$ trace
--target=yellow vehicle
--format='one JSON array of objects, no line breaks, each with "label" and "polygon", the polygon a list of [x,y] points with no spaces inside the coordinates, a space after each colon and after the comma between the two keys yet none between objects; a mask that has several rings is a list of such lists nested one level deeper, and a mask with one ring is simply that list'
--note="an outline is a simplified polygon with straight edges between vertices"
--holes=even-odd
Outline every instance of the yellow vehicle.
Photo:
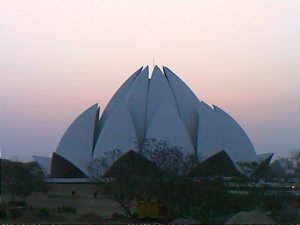
[{"label": "yellow vehicle", "polygon": [[170,218],[170,206],[164,203],[158,202],[138,202],[137,205],[137,218],[140,220],[150,219],[161,220],[165,220]]}]

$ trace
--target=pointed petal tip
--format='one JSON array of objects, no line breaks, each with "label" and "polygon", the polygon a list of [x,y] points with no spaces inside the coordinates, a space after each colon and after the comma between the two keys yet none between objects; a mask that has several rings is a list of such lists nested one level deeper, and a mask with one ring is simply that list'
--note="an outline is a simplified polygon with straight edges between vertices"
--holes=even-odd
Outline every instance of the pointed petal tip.
[{"label": "pointed petal tip", "polygon": [[200,102],[200,107],[202,107],[206,108],[210,110],[214,110],[210,105],[203,101]]},{"label": "pointed petal tip", "polygon": [[145,65],[147,66],[144,66],[142,71],[149,71],[149,65]]},{"label": "pointed petal tip", "polygon": [[170,69],[166,66],[162,66],[163,70],[166,71],[174,73],[170,70],[172,69]]},{"label": "pointed petal tip", "polygon": [[94,103],[94,104],[88,107],[85,111],[92,110],[90,109],[95,109],[99,108],[98,105],[98,103]]},{"label": "pointed petal tip", "polygon": [[149,79],[149,66],[147,65],[141,68],[143,69],[137,74],[137,77],[147,76]]},{"label": "pointed petal tip", "polygon": [[144,67],[145,66],[141,66],[140,68],[136,70],[136,71],[132,74],[136,76],[140,74]]},{"label": "pointed petal tip", "polygon": [[151,78],[156,74],[160,74],[164,75],[163,71],[158,67],[160,66],[155,65],[152,72]]},{"label": "pointed petal tip", "polygon": [[157,70],[161,71],[158,65],[155,65],[153,71],[153,72]]},{"label": "pointed petal tip", "polygon": [[162,66],[162,70],[167,77],[167,73],[169,72],[169,70],[166,66]]}]

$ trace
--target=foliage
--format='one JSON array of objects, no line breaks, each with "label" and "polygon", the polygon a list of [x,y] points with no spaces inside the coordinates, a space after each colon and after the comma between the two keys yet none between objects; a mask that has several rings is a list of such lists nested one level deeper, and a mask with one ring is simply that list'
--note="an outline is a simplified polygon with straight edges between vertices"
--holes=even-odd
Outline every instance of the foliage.
[{"label": "foliage", "polygon": [[[129,151],[123,155],[117,150],[105,153],[106,161],[113,164],[109,167],[104,174],[110,178],[104,180],[104,193],[109,197],[119,203],[126,213],[132,218],[134,218],[134,214],[131,210],[133,202],[138,201],[163,202],[171,206],[174,212],[174,215],[179,217],[186,216],[191,216],[195,218],[199,218],[203,223],[213,223],[215,218],[221,218],[234,213],[244,210],[252,210],[258,207],[269,207],[272,201],[264,196],[268,189],[263,187],[257,188],[259,178],[250,176],[257,168],[258,163],[240,163],[239,168],[249,176],[243,176],[237,177],[238,183],[247,184],[246,187],[250,190],[248,194],[232,194],[227,191],[222,178],[218,177],[201,179],[194,179],[188,176],[191,170],[198,165],[198,160],[192,155],[186,155],[182,152],[182,148],[177,146],[173,146],[168,142],[162,140],[152,139],[146,139],[139,154],[134,151]],[[99,163],[95,168],[99,171],[97,166],[102,166],[101,170],[103,173],[105,163]],[[275,209],[282,207],[277,200],[274,204]]]},{"label": "foliage", "polygon": [[33,177],[32,174],[27,171],[24,167],[22,163],[16,162],[12,162],[7,160],[7,162],[3,163],[1,163],[3,173],[2,182],[4,183],[11,195],[11,198],[13,201],[15,196],[19,196],[25,199],[34,189]]},{"label": "foliage", "polygon": [[209,223],[213,222],[212,218],[228,214],[232,212],[232,207],[230,207],[231,200],[229,194],[225,191],[223,181],[220,179],[212,180],[206,179],[197,183],[198,188],[196,189],[199,193],[196,200],[198,202],[193,202],[193,207],[189,211],[190,215],[197,217],[205,223]]},{"label": "foliage", "polygon": [[35,213],[35,216],[41,219],[46,219],[50,217],[50,210],[46,208],[42,208],[38,209]]},{"label": "foliage", "polygon": [[293,172],[293,175],[298,177],[300,173],[300,148],[299,150],[291,151],[287,159],[288,159],[289,163],[288,165],[290,170],[294,171]]},{"label": "foliage", "polygon": [[251,175],[257,168],[259,164],[256,162],[237,162],[237,164],[242,173],[248,175],[246,176],[251,176]]},{"label": "foliage", "polygon": [[266,210],[279,210],[283,209],[283,205],[284,199],[282,196],[271,196],[270,198],[270,195],[267,199],[266,197],[263,205],[263,208]]},{"label": "foliage", "polygon": [[48,186],[43,176],[39,170],[37,172],[36,168],[39,168],[33,162],[27,163],[22,163],[20,162],[1,159],[1,170],[2,172],[1,181],[5,189],[11,196],[12,201],[16,196],[24,200],[28,196],[34,191],[43,192],[47,192]]},{"label": "foliage", "polygon": [[175,146],[171,146],[169,142],[162,140],[158,140],[154,138],[150,138],[145,140],[143,146],[141,150],[141,154],[147,159],[155,163],[155,165],[163,171],[173,176],[184,175],[188,173],[197,163],[197,160],[194,154],[190,155],[184,155],[182,151],[182,147]]},{"label": "foliage", "polygon": [[300,149],[292,151],[290,151],[288,156],[284,157],[278,157],[276,161],[274,161],[272,169],[268,174],[268,178],[283,178],[287,179],[292,178],[299,178],[300,172],[300,168],[299,155]]},{"label": "foliage", "polygon": [[7,212],[5,208],[1,208],[0,211],[0,219],[6,219],[7,217]]},{"label": "foliage", "polygon": [[15,219],[19,218],[23,215],[24,211],[24,210],[16,208],[11,208],[9,211],[10,218],[13,220],[17,220]]},{"label": "foliage", "polygon": [[100,159],[95,159],[92,161],[88,167],[89,172],[92,174],[93,175],[91,175],[94,180],[100,180],[106,170],[118,160],[122,154],[122,151],[119,149],[113,149],[113,150],[105,152],[103,157]]},{"label": "foliage", "polygon": [[75,213],[77,212],[77,208],[73,206],[67,206],[63,205],[63,206],[58,207],[58,212],[63,213]]},{"label": "foliage", "polygon": [[135,194],[138,184],[138,180],[131,176],[126,176],[126,175],[123,177],[119,177],[115,179],[111,182],[107,182],[104,186],[104,193],[109,197],[119,203],[120,205],[128,215],[132,217],[133,215],[130,209],[132,201],[134,200],[136,195]]},{"label": "foliage", "polygon": [[99,170],[102,174],[107,169],[106,165],[112,165],[104,175],[114,177],[104,184],[104,191],[107,196],[119,203],[124,210],[129,216],[134,217],[130,209],[133,201],[138,200],[149,201],[155,199],[159,201],[163,201],[172,205],[177,208],[181,212],[187,211],[191,200],[195,200],[196,189],[192,189],[193,182],[185,176],[197,163],[196,157],[182,154],[181,147],[172,146],[166,141],[154,139],[146,139],[139,155],[133,151],[129,151],[120,157],[121,152],[118,150],[114,150],[105,153],[105,157],[100,160],[89,167],[99,175]]},{"label": "foliage", "polygon": [[30,162],[24,164],[25,169],[32,174],[32,179],[31,181],[34,187],[33,186],[33,191],[43,193],[48,193],[49,189],[49,187],[46,181],[46,179],[40,168],[36,162]]}]

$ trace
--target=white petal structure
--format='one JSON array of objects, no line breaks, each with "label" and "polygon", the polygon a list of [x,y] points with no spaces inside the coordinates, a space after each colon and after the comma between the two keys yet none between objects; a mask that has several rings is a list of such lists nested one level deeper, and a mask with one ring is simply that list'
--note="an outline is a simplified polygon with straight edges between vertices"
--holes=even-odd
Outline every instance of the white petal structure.
[{"label": "white petal structure", "polygon": [[249,138],[245,132],[237,122],[228,114],[218,107],[214,105],[214,109],[217,114],[223,122],[223,127],[227,128],[227,132],[226,136],[224,133],[224,142],[225,150],[228,145],[228,150],[230,153],[230,155],[234,161],[238,161],[246,158],[246,157],[250,160],[252,156],[256,155],[254,148]]},{"label": "white petal structure", "polygon": [[97,103],[88,109],[84,112],[72,123],[63,136],[57,148],[57,153],[65,159],[74,165],[87,176],[89,175],[88,169],[87,169],[92,159],[92,153],[94,145],[94,140],[95,124],[98,119],[97,117],[99,109]]},{"label": "white petal structure", "polygon": [[241,127],[227,114],[222,110],[215,106],[213,109],[205,103],[201,101],[200,106],[199,118],[198,139],[197,151],[200,158],[204,159],[209,157],[213,155],[221,150],[225,150],[226,152],[232,159],[235,162],[241,161],[245,159],[250,160],[254,160],[256,156],[253,146],[248,137]]},{"label": "white petal structure", "polygon": [[[236,167],[240,162],[255,162],[261,165],[268,164],[273,154],[257,155],[251,142],[246,133],[232,117],[216,106],[212,108],[202,101],[200,102],[190,88],[176,75],[168,67],[163,67],[163,72],[156,65],[149,79],[149,67],[139,69],[127,79],[114,95],[99,119],[99,109],[97,104],[91,107],[81,114],[70,126],[63,136],[52,159],[50,177],[55,178],[64,178],[69,177],[77,178],[94,176],[88,168],[95,162],[100,162],[107,159],[108,152],[120,153],[117,159],[130,150],[141,153],[142,149],[150,146],[146,141],[150,140],[165,141],[169,147],[176,147],[186,154],[196,156],[201,163],[208,159],[214,159],[214,164],[229,157]],[[46,176],[50,173],[49,159],[41,157],[35,157]],[[102,170],[100,175],[105,173],[108,168]],[[116,161],[112,160],[112,164]]]},{"label": "white petal structure", "polygon": [[152,74],[149,86],[148,96],[147,103],[146,124],[146,129],[148,129],[153,118],[155,114],[162,104],[166,102],[167,102],[175,107],[174,108],[178,111],[177,103],[176,102],[166,77],[162,72],[156,65],[155,67]]},{"label": "white petal structure", "polygon": [[107,120],[98,138],[95,148],[93,158],[96,159],[102,159],[105,155],[107,153],[117,149],[120,150],[123,154],[130,150],[138,151],[137,146],[138,138],[137,140],[136,131],[128,108],[124,102],[121,102],[119,106],[114,109]]},{"label": "white petal structure", "polygon": [[146,135],[146,140],[149,139],[163,140],[169,143],[170,146],[174,146],[181,147],[183,152],[187,155],[194,154],[194,149],[192,141],[184,124],[178,114],[177,109],[175,109],[173,105],[168,102],[164,102],[166,103],[162,104],[154,116],[152,120]]},{"label": "white petal structure", "polygon": [[50,175],[51,163],[51,159],[50,157],[38,156],[33,156],[34,160],[37,162],[43,173],[45,177],[48,177]]},{"label": "white petal structure", "polygon": [[218,142],[220,142],[221,141],[216,141],[216,138],[218,138],[218,133],[217,133],[219,129],[218,121],[216,121],[216,117],[215,113],[211,107],[202,101],[200,104],[199,113],[198,129],[197,146],[197,152],[198,158],[201,162],[202,161],[208,158],[222,150],[224,150],[219,146]]},{"label": "white petal structure", "polygon": [[114,95],[106,107],[99,121],[98,128],[98,132],[100,133],[106,121],[110,114],[120,103],[124,101],[124,97],[126,94],[131,85],[137,76],[142,70],[142,67],[141,67],[124,82]]},{"label": "white petal structure", "polygon": [[180,116],[186,127],[194,144],[194,148],[196,149],[197,141],[198,119],[198,115],[199,107],[200,103],[198,99],[195,95],[185,83],[169,69],[165,66],[164,69],[173,93],[175,97],[177,103]]},{"label": "white petal structure", "polygon": [[145,132],[146,114],[147,101],[146,101],[148,93],[149,77],[149,70],[147,66],[137,77],[132,84],[130,88],[127,92],[125,97],[125,101],[132,117],[133,122],[135,126],[136,132],[136,134],[138,138],[138,144],[141,145],[144,139]]}]

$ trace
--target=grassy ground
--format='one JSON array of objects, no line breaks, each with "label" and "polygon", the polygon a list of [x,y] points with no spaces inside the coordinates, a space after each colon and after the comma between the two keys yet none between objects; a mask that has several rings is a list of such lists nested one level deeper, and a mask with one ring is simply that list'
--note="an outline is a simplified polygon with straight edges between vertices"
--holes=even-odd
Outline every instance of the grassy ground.
[{"label": "grassy ground", "polygon": [[[50,210],[57,210],[58,207],[65,206],[71,206],[77,208],[77,214],[92,213],[96,213],[100,215],[104,218],[111,218],[112,214],[115,213],[124,214],[124,212],[118,203],[108,198],[101,194],[101,185],[79,184],[51,184],[50,186],[50,190],[49,194],[33,193],[25,199],[28,205],[33,208],[46,208]],[[2,203],[6,203],[11,200],[9,194],[2,193],[1,197]],[[93,192],[98,191],[99,193],[95,199],[93,196]],[[76,190],[76,195],[74,196],[71,195],[72,190]],[[66,214],[67,217],[72,217],[77,215],[71,214]]]},{"label": "grassy ground", "polygon": [[[77,221],[83,222],[89,218],[92,220],[87,222],[97,222],[97,217],[99,221],[112,218],[112,213],[124,214],[123,210],[118,203],[101,194],[101,185],[79,184],[52,184],[50,186],[50,190],[48,194],[34,193],[26,199],[28,205],[33,208],[33,211],[27,211],[23,218],[21,218],[16,222],[70,222]],[[298,205],[289,203],[289,204],[282,208],[284,209],[271,211],[271,217],[278,223],[299,223],[298,210]],[[34,221],[37,220],[35,212],[43,208],[44,208],[50,211],[51,217],[44,220]],[[78,211],[75,213],[58,213],[57,208],[63,206],[68,206],[75,207]],[[2,193],[1,197],[4,204],[11,200],[9,194]],[[227,216],[223,218],[219,218],[216,222],[223,223],[228,219]],[[95,198],[93,196],[94,191],[99,191],[100,194]],[[76,190],[76,195],[72,196],[71,191]],[[14,222],[12,221],[0,221],[0,222]],[[133,206],[133,211],[135,210]]]},{"label": "grassy ground", "polygon": [[40,196],[36,195],[33,195],[27,199],[28,204],[33,206],[57,208],[59,206],[63,205],[68,206],[72,206],[76,208],[78,213],[82,213],[93,212],[97,213],[106,218],[110,218],[112,214],[112,213],[116,212],[119,213],[123,213],[123,211],[116,202],[109,199],[103,196],[98,196],[95,198],[82,196],[68,197],[49,198],[45,196],[41,195]]}]

